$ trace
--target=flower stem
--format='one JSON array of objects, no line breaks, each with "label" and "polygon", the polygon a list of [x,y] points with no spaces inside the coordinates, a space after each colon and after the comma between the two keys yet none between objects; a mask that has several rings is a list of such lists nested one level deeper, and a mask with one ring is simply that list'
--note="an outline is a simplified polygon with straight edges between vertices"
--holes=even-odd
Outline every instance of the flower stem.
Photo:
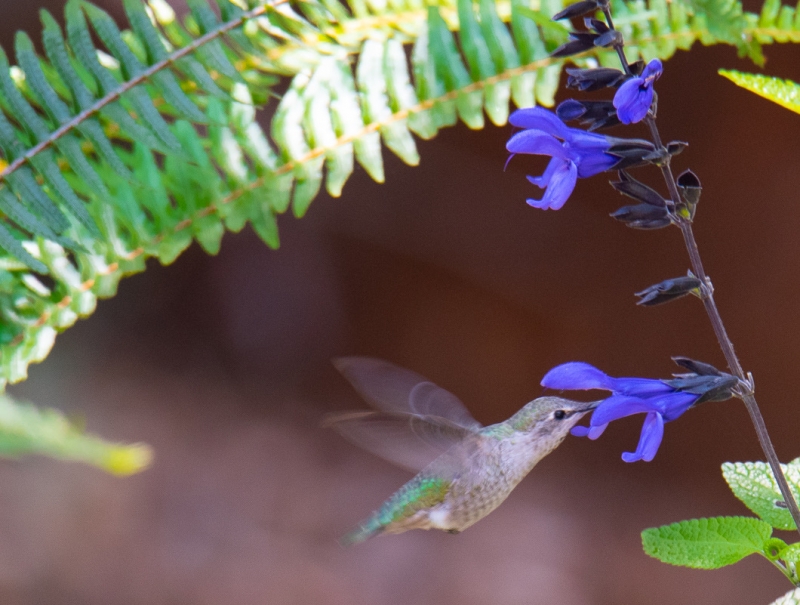
[{"label": "flower stem", "polygon": [[[752,377],[745,374],[725,328],[713,296],[713,287],[704,269],[692,228],[692,219],[680,215],[676,211],[682,201],[670,165],[670,157],[663,144],[655,119],[654,108],[645,119],[655,145],[663,153],[664,161],[659,165],[670,195],[668,209],[673,220],[680,228],[693,272],[702,281],[701,298],[719,344],[729,368],[739,380],[739,387],[737,395],[744,403],[754,426],[760,445],[767,459],[785,502],[799,532],[800,532],[800,511],[786,479],[755,398]],[[621,43],[615,47],[626,75],[631,73]],[[610,9],[606,6],[603,10],[609,28],[614,29]],[[655,98],[653,108],[658,104]]]},{"label": "flower stem", "polygon": [[[682,234],[693,272],[702,281],[702,300],[713,329],[729,368],[740,381],[738,396],[744,403],[752,421],[760,444],[774,475],[781,493],[799,532],[800,532],[800,511],[787,482],[754,395],[752,379],[743,370],[724,325],[713,295],[713,287],[704,269],[697,243],[694,236],[691,220],[674,213],[673,209],[677,207],[681,200],[668,158],[660,167],[663,176],[669,191],[672,204],[670,211]],[[664,149],[654,117],[648,116],[645,121],[649,128],[654,142],[659,148]]]}]

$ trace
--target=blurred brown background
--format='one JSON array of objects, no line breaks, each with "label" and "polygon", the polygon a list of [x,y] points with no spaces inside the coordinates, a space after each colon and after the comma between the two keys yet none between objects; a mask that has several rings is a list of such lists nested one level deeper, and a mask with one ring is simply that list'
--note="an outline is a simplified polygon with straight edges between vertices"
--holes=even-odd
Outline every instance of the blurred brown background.
[{"label": "blurred brown background", "polygon": [[[387,184],[379,187],[359,168],[337,201],[321,194],[303,220],[281,218],[282,249],[272,253],[250,231],[226,236],[219,257],[208,257],[195,245],[171,267],[156,266],[122,283],[118,297],[101,303],[95,315],[61,335],[53,352],[13,394],[85,419],[89,429],[112,439],[149,442],[158,454],[151,470],[122,480],[89,468],[35,458],[0,463],[0,599],[5,604],[434,604],[559,605],[768,603],[791,587],[767,561],[753,558],[721,571],[699,571],[667,566],[641,553],[640,530],[691,517],[750,513],[731,495],[719,473],[720,462],[762,458],[744,408],[738,401],[707,404],[667,426],[664,444],[653,463],[624,464],[619,453],[635,449],[641,417],[619,421],[599,441],[571,438],[539,465],[500,509],[462,535],[415,531],[342,550],[335,541],[411,476],[318,427],[322,414],[363,405],[328,362],[336,355],[375,355],[418,371],[461,397],[482,423],[500,422],[542,391],[538,381],[550,367],[568,360],[588,360],[614,375],[669,376],[671,355],[686,355],[725,367],[702,307],[694,298],[651,310],[634,306],[633,291],[685,272],[689,265],[677,230],[632,232],[606,216],[625,202],[599,177],[581,182],[563,211],[543,212],[526,207],[524,198],[541,193],[524,180],[542,166],[519,157],[504,174],[506,128],[472,132],[460,125],[421,145],[422,165],[412,169],[386,153]],[[706,187],[695,231],[727,326],[745,366],[756,375],[758,398],[782,460],[799,456],[797,388],[800,229],[800,117],[743,91],[714,74],[717,66],[754,70],[729,48],[697,48],[670,60],[658,85],[662,135],[692,143],[675,164],[678,171],[691,166]],[[8,50],[16,27],[39,32],[35,14],[40,2],[5,3],[3,44]],[[798,47],[768,46],[768,73],[800,80]],[[636,174],[657,184],[655,171]]]}]

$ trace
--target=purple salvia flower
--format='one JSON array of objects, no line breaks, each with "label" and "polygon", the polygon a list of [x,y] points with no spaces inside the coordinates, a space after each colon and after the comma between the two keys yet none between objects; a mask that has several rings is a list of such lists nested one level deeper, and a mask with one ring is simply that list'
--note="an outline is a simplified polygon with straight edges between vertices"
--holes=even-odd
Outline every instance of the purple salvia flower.
[{"label": "purple salvia flower", "polygon": [[533,207],[558,210],[562,207],[574,189],[578,177],[585,178],[610,169],[619,161],[619,157],[605,153],[612,145],[606,137],[567,126],[554,113],[539,107],[516,110],[509,118],[510,124],[525,129],[511,137],[507,144],[507,150],[513,155],[520,153],[550,156],[551,160],[541,177],[528,177],[529,182],[545,190],[542,200],[528,199],[527,203]]},{"label": "purple salvia flower", "polygon": [[602,401],[594,411],[588,427],[577,426],[572,429],[572,434],[597,439],[611,421],[642,412],[646,415],[636,451],[623,453],[622,457],[625,462],[652,461],[663,439],[664,423],[676,419],[711,392],[712,384],[719,384],[719,376],[697,377],[692,384],[691,393],[677,388],[686,382],[639,378],[613,378],[588,363],[571,362],[552,368],[541,381],[542,386],[560,390],[580,390],[599,389],[613,392],[611,396]]},{"label": "purple salvia flower", "polygon": [[617,111],[617,116],[622,123],[627,124],[637,123],[645,117],[652,103],[654,92],[653,85],[655,80],[659,78],[663,71],[661,60],[654,59],[649,62],[640,75],[629,79],[620,86],[613,99],[613,104]]}]

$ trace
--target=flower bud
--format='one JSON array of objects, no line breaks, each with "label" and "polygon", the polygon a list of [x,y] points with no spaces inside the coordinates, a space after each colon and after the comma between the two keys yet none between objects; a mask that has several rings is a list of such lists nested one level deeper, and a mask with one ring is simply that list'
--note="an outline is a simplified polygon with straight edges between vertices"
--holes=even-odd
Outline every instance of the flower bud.
[{"label": "flower bud", "polygon": [[550,54],[553,57],[565,57],[584,52],[595,46],[595,41],[599,36],[597,34],[586,32],[569,32],[569,41],[560,46]]},{"label": "flower bud", "polygon": [[612,181],[611,184],[617,191],[640,202],[651,205],[661,207],[666,207],[668,202],[657,192],[648,186],[631,177],[626,171],[620,169],[619,173],[620,181]]},{"label": "flower bud", "polygon": [[643,306],[653,306],[671,301],[689,294],[699,295],[699,289],[702,282],[690,272],[687,276],[665,280],[657,284],[650,286],[634,295],[641,297],[637,304]]},{"label": "flower bud", "polygon": [[589,132],[617,125],[620,123],[616,115],[616,110],[610,101],[578,101],[573,99],[569,99],[559,104],[556,110],[557,114],[562,121],[568,121],[580,119],[580,124],[588,127]]},{"label": "flower bud", "polygon": [[617,86],[625,79],[625,75],[622,71],[612,68],[591,68],[587,69],[567,68],[566,71],[568,75],[567,83],[567,87],[577,89],[583,91],[592,91],[604,88]]},{"label": "flower bud", "polygon": [[612,218],[624,223],[629,227],[637,229],[658,229],[671,225],[671,220],[666,209],[648,204],[639,204],[637,205],[625,206],[610,214]]},{"label": "flower bud", "polygon": [[680,215],[689,220],[693,219],[700,196],[702,188],[698,177],[690,170],[685,170],[677,179],[676,183],[682,201],[677,210]]},{"label": "flower bud", "polygon": [[552,17],[553,22],[564,19],[569,19],[586,15],[593,14],[599,9],[607,6],[608,2],[606,1],[594,0],[583,0],[569,6]]}]

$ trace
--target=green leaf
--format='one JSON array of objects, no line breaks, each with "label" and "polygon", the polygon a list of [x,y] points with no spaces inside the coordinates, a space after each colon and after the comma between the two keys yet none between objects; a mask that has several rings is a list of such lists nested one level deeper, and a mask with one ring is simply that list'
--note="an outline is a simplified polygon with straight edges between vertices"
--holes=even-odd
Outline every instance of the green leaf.
[{"label": "green leaf", "polygon": [[726,70],[722,69],[717,72],[739,86],[748,90],[779,105],[796,113],[800,113],[800,85],[790,80],[758,74],[740,72],[735,70]]},{"label": "green leaf", "polygon": [[69,421],[58,411],[51,409],[39,410],[29,404],[16,402],[6,395],[0,395],[0,456],[15,457],[25,454],[40,454],[64,460],[78,461],[90,464],[117,475],[129,475],[142,471],[150,464],[152,457],[151,449],[143,444],[127,445],[112,443],[83,432]]},{"label": "green leaf", "polygon": [[[733,463],[727,462],[722,465],[722,473],[724,478],[733,492],[745,505],[762,519],[777,529],[791,530],[795,529],[795,525],[781,495],[774,477],[768,464],[764,462],[755,462]],[[800,496],[800,458],[781,467],[796,499]]]},{"label": "green leaf", "polygon": [[762,552],[766,541],[770,538],[772,531],[770,525],[757,519],[744,517],[719,517],[684,521],[661,527],[647,529],[642,532],[642,540],[645,553],[668,564],[704,569],[714,569],[733,564],[749,555]]},{"label": "green leaf", "polygon": [[22,245],[14,236],[8,228],[0,221],[0,248],[13,257],[21,261],[31,269],[37,272],[44,274],[48,272],[47,267],[40,261],[34,258],[28,251],[24,249]]},{"label": "green leaf", "polygon": [[800,542],[786,546],[779,554],[778,557],[786,562],[790,562],[796,565],[796,564],[800,563]]},{"label": "green leaf", "polygon": [[[83,6],[94,28],[105,45],[120,62],[127,80],[129,80],[140,75],[145,68],[136,57],[122,38],[119,30],[112,18],[104,11],[86,2]],[[174,76],[169,71],[160,71],[153,76],[152,81],[157,85],[164,97],[183,118],[199,123],[207,122],[206,117],[183,92]],[[151,53],[159,54],[163,58],[165,53],[158,53],[157,36],[153,41],[154,31],[148,38],[147,50]],[[142,20],[137,18],[136,22],[142,27]]]}]

